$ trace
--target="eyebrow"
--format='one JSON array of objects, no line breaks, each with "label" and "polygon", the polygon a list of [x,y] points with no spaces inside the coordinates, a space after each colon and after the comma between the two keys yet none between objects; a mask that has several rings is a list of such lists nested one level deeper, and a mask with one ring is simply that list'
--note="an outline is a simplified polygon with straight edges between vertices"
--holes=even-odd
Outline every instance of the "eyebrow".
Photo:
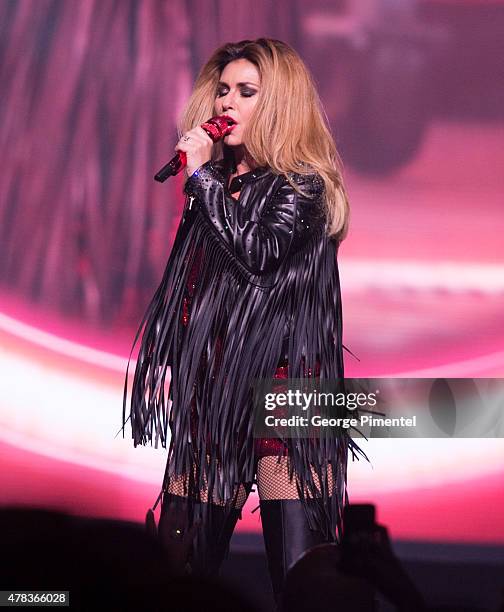
[{"label": "eyebrow", "polygon": [[[259,85],[252,82],[241,82],[237,83],[238,86],[251,85],[257,87],[259,87]],[[230,86],[226,83],[225,82],[219,81],[218,85],[223,85],[227,87],[229,87]]]}]

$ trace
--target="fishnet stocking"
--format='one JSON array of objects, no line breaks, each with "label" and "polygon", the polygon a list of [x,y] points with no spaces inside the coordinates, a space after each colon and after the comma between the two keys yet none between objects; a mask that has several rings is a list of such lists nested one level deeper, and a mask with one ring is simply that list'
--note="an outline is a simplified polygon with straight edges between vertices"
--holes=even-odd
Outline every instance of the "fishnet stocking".
[{"label": "fishnet stocking", "polygon": [[[168,492],[177,496],[186,497],[188,496],[188,491],[189,475],[182,475],[180,476],[171,478],[168,488]],[[234,508],[241,509],[244,505],[248,497],[250,486],[246,487],[243,483],[235,487],[233,494],[235,500],[233,506]],[[205,478],[205,487],[200,490],[201,502],[208,502],[208,492]],[[225,503],[222,499],[218,498],[215,491],[212,496],[211,503],[220,506],[224,506]],[[196,472],[196,467],[194,467],[194,475]]]},{"label": "fishnet stocking", "polygon": [[[257,469],[257,483],[258,493],[261,500],[286,499],[299,499],[295,478],[289,480],[289,456],[282,456],[279,461],[278,456],[267,456],[259,459]],[[183,497],[187,497],[188,475],[170,478],[168,492]],[[238,509],[242,509],[248,497],[250,486],[240,485],[236,486],[233,493],[236,497],[233,506]],[[328,465],[327,474],[329,490],[333,488],[332,466]],[[202,502],[208,502],[208,492],[206,488],[201,488],[200,493]],[[210,503],[224,507],[224,502],[214,494]],[[320,493],[320,483],[313,467],[312,475]]]},{"label": "fishnet stocking", "polygon": [[[261,500],[283,499],[299,499],[295,478],[289,481],[289,456],[280,457],[280,462],[277,456],[267,456],[259,459],[257,470],[257,483],[259,496]],[[329,464],[327,474],[329,490],[332,490],[333,485],[332,468]],[[312,474],[319,493],[320,491],[320,482],[317,477],[315,470],[312,467]]]}]

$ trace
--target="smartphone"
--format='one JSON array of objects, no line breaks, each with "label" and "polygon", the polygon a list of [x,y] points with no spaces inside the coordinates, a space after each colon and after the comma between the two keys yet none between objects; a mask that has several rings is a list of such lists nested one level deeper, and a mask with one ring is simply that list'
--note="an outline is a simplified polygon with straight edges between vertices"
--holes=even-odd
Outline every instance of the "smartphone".
[{"label": "smartphone", "polygon": [[344,528],[344,532],[356,533],[357,532],[368,532],[373,530],[375,526],[375,506],[372,504],[348,504],[344,509],[343,522]]},{"label": "smartphone", "polygon": [[343,522],[342,552],[344,557],[351,555],[363,546],[366,548],[372,544],[374,540],[374,533],[376,528],[375,519],[375,506],[371,504],[349,504],[344,509]]}]

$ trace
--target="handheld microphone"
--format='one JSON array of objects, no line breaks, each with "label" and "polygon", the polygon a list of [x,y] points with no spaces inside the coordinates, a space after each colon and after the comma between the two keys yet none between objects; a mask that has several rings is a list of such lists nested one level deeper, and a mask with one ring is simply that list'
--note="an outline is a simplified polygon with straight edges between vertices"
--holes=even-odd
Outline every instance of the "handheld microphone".
[{"label": "handheld microphone", "polygon": [[[230,133],[235,124],[233,119],[225,115],[213,117],[201,125],[202,127],[214,143]],[[157,182],[164,182],[168,177],[177,175],[186,165],[187,161],[187,157],[185,152],[180,151],[153,177]]]}]

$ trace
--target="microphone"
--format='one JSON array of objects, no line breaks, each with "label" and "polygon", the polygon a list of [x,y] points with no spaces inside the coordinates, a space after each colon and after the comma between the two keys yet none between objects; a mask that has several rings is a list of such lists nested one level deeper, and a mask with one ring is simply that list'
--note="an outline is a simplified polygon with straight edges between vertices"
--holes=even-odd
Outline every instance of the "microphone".
[{"label": "microphone", "polygon": [[[212,117],[201,126],[212,140],[215,143],[231,132],[235,124],[233,119],[225,115]],[[153,177],[157,182],[163,182],[168,178],[177,174],[186,166],[187,160],[186,152],[178,151],[174,157]]]}]

